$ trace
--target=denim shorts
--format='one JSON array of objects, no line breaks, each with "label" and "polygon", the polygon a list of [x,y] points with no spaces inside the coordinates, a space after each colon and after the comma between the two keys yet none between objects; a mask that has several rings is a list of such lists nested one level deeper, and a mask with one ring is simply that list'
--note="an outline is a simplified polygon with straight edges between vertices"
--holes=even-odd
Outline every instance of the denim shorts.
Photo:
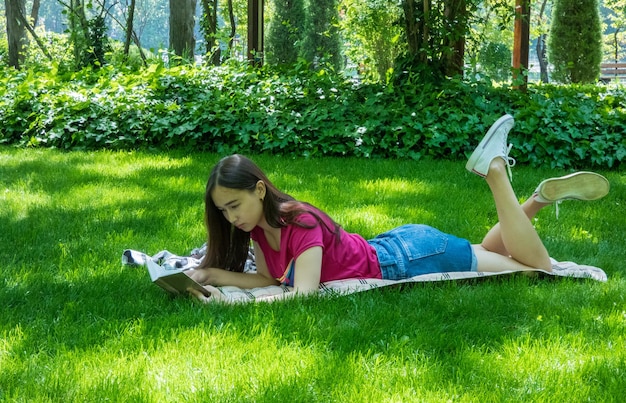
[{"label": "denim shorts", "polygon": [[376,250],[381,269],[383,279],[399,280],[423,274],[432,273],[469,271],[477,271],[476,257],[469,241],[445,233],[426,225],[405,225],[379,235],[367,242]]}]

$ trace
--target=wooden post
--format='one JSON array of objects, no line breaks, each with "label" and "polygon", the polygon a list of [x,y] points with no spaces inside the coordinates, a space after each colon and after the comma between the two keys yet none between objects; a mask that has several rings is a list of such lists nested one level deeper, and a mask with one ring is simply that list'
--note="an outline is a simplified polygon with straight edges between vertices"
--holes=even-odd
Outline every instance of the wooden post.
[{"label": "wooden post", "polygon": [[522,73],[528,70],[528,66],[530,41],[529,36],[530,32],[530,6],[531,0],[516,0],[515,12],[514,35],[513,64],[513,81],[523,80],[523,84],[514,87],[525,90],[528,82],[527,75]]},{"label": "wooden post", "polygon": [[264,18],[264,0],[248,0],[248,48],[247,55],[248,61],[254,65],[259,67],[263,65],[264,47],[264,26],[263,22]]}]

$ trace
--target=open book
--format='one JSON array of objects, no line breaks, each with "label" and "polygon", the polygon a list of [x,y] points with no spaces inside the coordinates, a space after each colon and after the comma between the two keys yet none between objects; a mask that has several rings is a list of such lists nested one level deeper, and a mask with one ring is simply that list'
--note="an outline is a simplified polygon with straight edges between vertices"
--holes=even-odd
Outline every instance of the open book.
[{"label": "open book", "polygon": [[201,285],[188,276],[180,269],[168,269],[161,266],[149,258],[147,261],[147,267],[152,281],[169,293],[173,295],[188,294],[188,289],[192,288],[201,292],[205,296],[210,297],[210,293]]}]

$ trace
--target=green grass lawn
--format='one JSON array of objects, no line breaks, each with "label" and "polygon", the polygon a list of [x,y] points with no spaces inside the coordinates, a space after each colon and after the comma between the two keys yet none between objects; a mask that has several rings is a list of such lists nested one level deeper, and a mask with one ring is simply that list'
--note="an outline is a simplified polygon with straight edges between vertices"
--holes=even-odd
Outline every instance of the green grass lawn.
[{"label": "green grass lawn", "polygon": [[[557,221],[554,208],[544,209],[534,222],[553,258],[603,267],[609,282],[536,280],[522,276],[471,283],[435,283],[399,289],[389,288],[340,297],[311,297],[282,302],[233,306],[203,305],[189,298],[171,299],[150,281],[146,269],[123,267],[120,260],[123,249],[130,248],[153,254],[164,249],[183,255],[204,242],[203,193],[209,170],[220,156],[203,154],[124,152],[60,152],[52,150],[18,150],[2,147],[0,151],[0,260],[2,264],[0,292],[0,401],[37,402],[111,401],[122,402],[358,402],[443,401],[466,402],[531,401],[551,402],[621,402],[626,392],[626,171],[604,172],[612,186],[609,196],[597,202],[563,202]],[[403,223],[422,222],[478,243],[497,218],[485,181],[464,171],[464,161],[394,161],[347,159],[316,159],[252,156],[281,189],[326,210],[349,231],[369,237]],[[530,194],[542,178],[568,173],[517,166],[513,170],[513,185],[521,200]]]}]

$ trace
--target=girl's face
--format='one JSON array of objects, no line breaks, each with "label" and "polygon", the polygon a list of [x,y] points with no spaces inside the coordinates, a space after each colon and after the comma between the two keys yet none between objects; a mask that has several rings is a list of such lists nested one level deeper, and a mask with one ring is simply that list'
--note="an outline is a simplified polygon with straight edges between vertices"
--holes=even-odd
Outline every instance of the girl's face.
[{"label": "girl's face", "polygon": [[253,191],[227,188],[217,185],[210,194],[215,205],[222,213],[226,220],[241,230],[249,232],[257,226],[263,224],[265,220],[263,212],[263,199],[265,196],[265,184],[260,180]]}]

